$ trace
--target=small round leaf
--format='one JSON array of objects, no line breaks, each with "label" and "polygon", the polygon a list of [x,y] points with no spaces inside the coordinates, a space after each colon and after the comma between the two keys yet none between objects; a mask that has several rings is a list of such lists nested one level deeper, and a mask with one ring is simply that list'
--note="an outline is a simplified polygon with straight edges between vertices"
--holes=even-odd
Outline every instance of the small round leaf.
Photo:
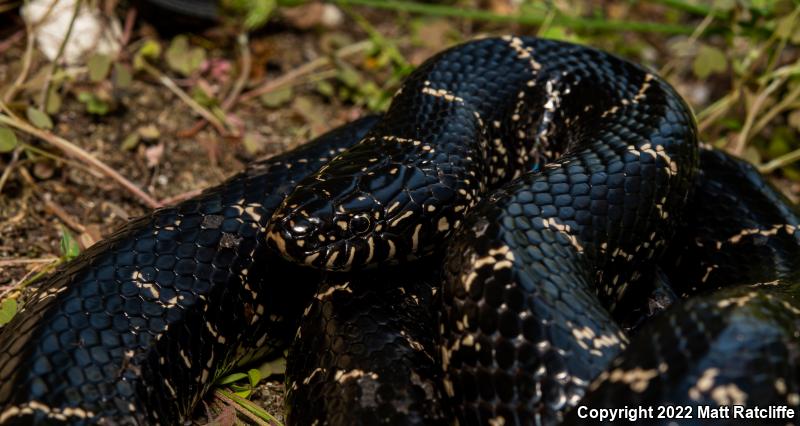
[{"label": "small round leaf", "polygon": [[5,153],[13,151],[17,147],[18,141],[14,132],[10,129],[6,127],[0,127],[0,153]]}]

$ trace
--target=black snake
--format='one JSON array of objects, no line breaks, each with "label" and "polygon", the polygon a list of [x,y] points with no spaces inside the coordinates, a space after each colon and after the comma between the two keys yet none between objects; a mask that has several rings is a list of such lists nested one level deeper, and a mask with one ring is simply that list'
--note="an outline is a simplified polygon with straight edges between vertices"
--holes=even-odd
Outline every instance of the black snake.
[{"label": "black snake", "polygon": [[[358,120],[288,153],[261,162],[198,197],[134,221],[51,276],[33,294],[23,310],[0,333],[0,424],[63,421],[78,423],[174,423],[187,420],[216,377],[235,366],[289,346],[296,330],[287,368],[289,424],[393,423],[530,424],[586,421],[576,406],[782,404],[798,408],[798,302],[794,284],[798,250],[796,212],[750,167],[715,150],[698,149],[692,113],[669,85],[645,69],[600,51],[563,42],[519,37],[479,39],[447,50],[421,65],[405,82],[383,117]],[[651,320],[653,302],[695,296]]]}]

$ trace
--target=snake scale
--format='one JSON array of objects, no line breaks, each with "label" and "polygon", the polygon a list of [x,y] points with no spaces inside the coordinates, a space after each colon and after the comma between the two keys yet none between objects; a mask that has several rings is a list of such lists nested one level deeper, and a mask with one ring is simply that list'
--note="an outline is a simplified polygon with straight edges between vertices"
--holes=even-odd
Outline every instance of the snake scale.
[{"label": "snake scale", "polygon": [[797,211],[749,165],[710,148],[698,148],[692,112],[670,86],[653,73],[602,51],[559,41],[509,36],[475,40],[447,50],[426,61],[404,82],[384,116],[359,119],[285,154],[259,162],[196,198],[136,219],[53,274],[34,291],[22,310],[0,333],[0,423],[171,424],[187,421],[216,378],[233,367],[290,347],[286,377],[289,424],[582,424],[580,405],[599,408],[644,405],[800,405],[799,302],[795,283],[799,250]]}]

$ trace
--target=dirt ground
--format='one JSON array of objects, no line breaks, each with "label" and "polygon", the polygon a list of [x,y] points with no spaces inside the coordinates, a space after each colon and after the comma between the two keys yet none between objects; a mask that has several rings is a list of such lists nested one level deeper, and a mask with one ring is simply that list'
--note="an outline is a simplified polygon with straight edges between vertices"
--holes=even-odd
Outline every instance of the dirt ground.
[{"label": "dirt ground", "polygon": [[[55,125],[52,132],[77,145],[119,173],[157,200],[181,199],[220,182],[255,158],[280,153],[324,131],[367,113],[367,108],[349,100],[323,95],[316,84],[300,81],[293,85],[292,98],[275,107],[266,106],[256,98],[234,104],[228,114],[242,132],[253,136],[248,145],[242,138],[224,137],[210,125],[189,137],[180,137],[198,121],[198,117],[189,107],[150,75],[137,72],[128,88],[111,90],[115,109],[104,115],[89,114],[75,93],[88,85],[83,77],[65,84],[61,108],[51,116]],[[151,209],[117,183],[37,139],[21,136],[24,141],[51,154],[52,158],[24,153],[15,161],[10,153],[0,155],[0,174],[14,163],[0,195],[0,294],[60,257],[61,228],[66,226],[85,248],[134,217],[147,214]],[[367,30],[346,17],[327,26],[284,19],[251,35],[249,43],[254,62],[246,91],[327,55],[332,44],[350,44],[368,37]],[[472,24],[439,19],[398,24],[398,17],[388,12],[364,11],[364,15],[377,32],[390,40],[396,40],[402,54],[413,65],[455,40],[468,38],[480,33],[503,33],[536,34],[533,30],[514,26],[474,28]],[[25,51],[25,36],[11,39],[24,28],[19,19],[6,17],[0,31],[0,94],[10,85],[20,72]],[[230,77],[219,83],[222,96],[236,77],[238,58],[232,33],[212,30],[200,31],[193,42],[207,46],[208,58],[233,67]],[[714,99],[714,83],[684,80],[679,77],[672,81],[697,110]],[[145,37],[154,38],[166,45],[174,34],[162,33],[142,20],[135,26],[121,61],[129,63]],[[279,377],[261,386],[254,397],[270,412],[282,418],[282,387]],[[152,133],[128,151],[121,146],[128,136],[145,127]],[[657,48],[648,54],[653,65],[664,65],[668,60]],[[31,76],[47,65],[41,54],[34,52]],[[379,83],[392,79],[391,73],[379,68],[369,78]],[[170,75],[188,92],[198,79]],[[23,88],[18,100],[36,99],[38,86]],[[784,181],[789,196],[798,193],[797,184]],[[403,37],[413,25],[419,26],[412,37]],[[362,69],[364,58],[355,61]]]}]

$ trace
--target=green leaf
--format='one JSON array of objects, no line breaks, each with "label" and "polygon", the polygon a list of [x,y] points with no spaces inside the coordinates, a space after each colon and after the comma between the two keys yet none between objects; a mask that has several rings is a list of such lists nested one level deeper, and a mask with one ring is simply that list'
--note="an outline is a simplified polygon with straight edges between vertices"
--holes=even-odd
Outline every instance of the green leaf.
[{"label": "green leaf", "polygon": [[285,104],[291,100],[293,96],[293,91],[291,86],[284,86],[270,92],[262,94],[259,98],[263,105],[267,107],[273,108],[278,107]]},{"label": "green leaf", "polygon": [[103,115],[107,114],[111,108],[107,103],[90,92],[82,92],[77,95],[79,100],[80,101],[85,104],[87,111],[92,114]]},{"label": "green leaf", "polygon": [[218,104],[217,99],[213,95],[208,93],[201,85],[195,85],[191,91],[191,98],[201,105],[207,108]]},{"label": "green leaf", "polygon": [[319,93],[327,97],[333,97],[335,94],[335,90],[333,86],[330,82],[326,80],[322,80],[316,84],[316,88]]},{"label": "green leaf", "polygon": [[274,375],[278,375],[285,374],[286,362],[286,358],[285,356],[278,358],[264,363],[260,365],[258,369],[261,377],[269,377]]},{"label": "green leaf", "polygon": [[77,241],[67,228],[61,225],[61,233],[60,248],[62,256],[65,260],[72,260],[80,254],[80,247]]},{"label": "green leaf", "polygon": [[87,105],[87,111],[92,114],[103,115],[107,114],[110,108],[109,108],[108,104],[98,98],[93,97]]},{"label": "green leaf", "polygon": [[357,87],[364,80],[360,74],[356,69],[351,66],[344,64],[342,64],[337,74],[337,78],[343,83],[349,87]]},{"label": "green leaf", "polygon": [[213,104],[210,108],[210,112],[218,119],[222,122],[226,121],[226,114],[224,110],[218,106]]},{"label": "green leaf", "polygon": [[261,375],[259,370],[257,369],[250,369],[247,373],[249,381],[251,387],[255,387],[260,381],[261,379]]},{"label": "green leaf", "polygon": [[62,103],[62,98],[58,91],[55,87],[51,87],[47,96],[45,109],[47,114],[56,114],[60,110]]},{"label": "green leaf", "polygon": [[234,392],[234,394],[242,398],[247,398],[252,392],[252,390],[248,389],[247,390],[243,390]]},{"label": "green leaf", "polygon": [[146,40],[143,44],[139,49],[134,56],[133,64],[135,69],[139,69],[143,68],[144,64],[147,60],[151,60],[156,59],[160,56],[161,52],[161,45],[157,41],[153,40]]},{"label": "green leaf", "polygon": [[0,126],[0,153],[5,153],[13,151],[18,145],[18,141],[14,132],[10,128]]},{"label": "green leaf", "polygon": [[229,384],[246,378],[249,376],[245,373],[244,373],[238,372],[240,373],[233,373],[223,377],[218,380],[217,383],[218,385],[222,385]]},{"label": "green leaf", "polygon": [[182,34],[174,38],[171,43],[165,54],[165,58],[168,66],[175,71],[186,76],[190,75],[201,66],[206,59],[206,51],[199,47],[193,48],[189,46],[188,38]]},{"label": "green leaf", "polygon": [[7,298],[0,303],[0,326],[7,324],[15,315],[17,311],[18,307],[16,300],[11,298]]},{"label": "green leaf", "polygon": [[714,47],[708,46],[702,46],[699,50],[697,55],[694,60],[692,67],[694,73],[698,78],[703,79],[712,74],[724,71],[727,67],[727,60],[724,53],[720,50]]},{"label": "green leaf", "polygon": [[577,43],[583,42],[583,39],[577,36],[572,32],[568,32],[568,29],[562,26],[551,26],[539,35],[540,37],[549,38],[566,41]]},{"label": "green leaf", "polygon": [[138,132],[133,132],[126,137],[122,142],[121,147],[123,150],[130,151],[138,146],[139,140],[139,136]]},{"label": "green leaf", "polygon": [[111,67],[112,62],[110,56],[103,54],[93,54],[89,59],[87,65],[89,69],[89,77],[91,81],[96,82],[104,80],[107,76]]},{"label": "green leaf", "polygon": [[245,2],[247,5],[246,13],[244,21],[244,26],[249,30],[260,28],[265,24],[277,6],[277,0],[249,0]]},{"label": "green leaf", "polygon": [[137,53],[147,59],[156,59],[160,56],[161,52],[161,45],[157,41],[153,40],[147,40],[140,48]]},{"label": "green leaf", "polygon": [[252,155],[257,153],[262,150],[265,144],[265,140],[259,133],[255,132],[246,132],[242,139],[242,143],[245,149],[248,153]]},{"label": "green leaf", "polygon": [[32,123],[35,126],[41,129],[53,129],[53,122],[47,114],[36,108],[29,106],[26,110],[26,114],[28,121]]},{"label": "green leaf", "polygon": [[149,141],[153,141],[157,140],[160,136],[160,132],[157,126],[153,124],[150,124],[145,126],[141,126],[137,128],[137,134],[143,139]]},{"label": "green leaf", "polygon": [[793,150],[793,146],[795,143],[796,133],[790,126],[775,126],[771,131],[770,137],[766,147],[765,153],[768,158],[775,158],[788,153]]},{"label": "green leaf", "polygon": [[126,65],[118,63],[114,63],[114,84],[116,87],[124,89],[130,87],[133,77],[130,68]]}]

